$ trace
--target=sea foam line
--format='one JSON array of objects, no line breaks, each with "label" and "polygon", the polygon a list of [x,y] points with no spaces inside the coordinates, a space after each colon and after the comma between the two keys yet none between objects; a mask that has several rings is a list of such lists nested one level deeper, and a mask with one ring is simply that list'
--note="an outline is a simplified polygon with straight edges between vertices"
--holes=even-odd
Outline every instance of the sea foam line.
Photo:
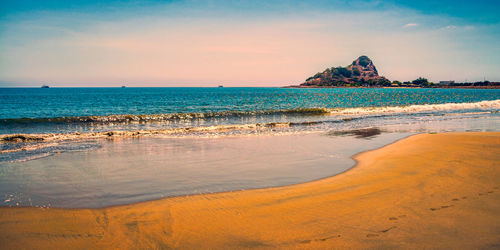
[{"label": "sea foam line", "polygon": [[[0,143],[37,142],[43,142],[67,140],[96,139],[123,137],[154,136],[204,133],[212,133],[243,130],[268,130],[284,128],[288,128],[296,126],[311,126],[326,123],[346,122],[367,117],[362,115],[377,114],[408,113],[415,113],[429,111],[470,110],[471,109],[500,109],[500,100],[494,100],[471,103],[458,103],[436,104],[387,107],[354,108],[336,109],[332,109],[328,110],[329,114],[334,115],[345,115],[342,119],[336,120],[293,122],[278,122],[232,125],[219,125],[194,127],[172,128],[148,130],[110,131],[81,133],[77,132],[71,133],[55,133],[33,134],[10,134],[0,135]],[[15,149],[0,150],[0,153],[6,153],[24,150],[30,150],[29,146]],[[307,109],[307,112],[320,113],[327,109]],[[44,146],[34,146],[33,149],[36,149]],[[350,115],[358,115],[358,117],[347,117]],[[494,113],[499,111],[493,110]],[[298,113],[298,110],[293,111]]]},{"label": "sea foam line", "polygon": [[414,113],[432,111],[446,111],[459,110],[482,109],[500,109],[500,98],[499,100],[485,101],[469,103],[456,103],[434,104],[413,105],[405,106],[397,106],[375,107],[346,108],[344,109],[330,109],[330,114],[339,115],[358,115],[378,113]]},{"label": "sea foam line", "polygon": [[[221,125],[198,127],[175,128],[151,130],[118,131],[95,132],[81,133],[77,132],[71,133],[57,133],[35,134],[10,134],[0,135],[0,143],[41,142],[48,142],[68,140],[97,139],[110,139],[118,137],[160,136],[165,135],[212,132],[222,132],[238,130],[265,130],[281,128],[289,128],[290,126],[299,125],[296,123],[277,123],[273,122],[263,124],[259,123],[253,124],[231,125]],[[44,147],[44,145],[39,145],[35,146],[28,146],[14,149],[0,150],[0,153],[7,153],[25,150],[32,150]],[[310,125],[307,121],[304,125]]]},{"label": "sea foam line", "polygon": [[123,123],[165,122],[184,120],[215,119],[233,117],[245,117],[275,115],[303,116],[312,115],[358,115],[380,113],[415,113],[429,111],[443,111],[456,110],[479,109],[500,109],[500,99],[498,100],[486,101],[467,103],[424,104],[420,105],[396,106],[374,107],[340,108],[302,108],[279,110],[232,111],[209,112],[203,113],[177,113],[155,114],[141,114],[137,115],[131,114],[119,114],[103,116],[54,117],[52,118],[14,118],[0,119],[0,124],[26,124],[49,123],[88,123],[92,124]]}]

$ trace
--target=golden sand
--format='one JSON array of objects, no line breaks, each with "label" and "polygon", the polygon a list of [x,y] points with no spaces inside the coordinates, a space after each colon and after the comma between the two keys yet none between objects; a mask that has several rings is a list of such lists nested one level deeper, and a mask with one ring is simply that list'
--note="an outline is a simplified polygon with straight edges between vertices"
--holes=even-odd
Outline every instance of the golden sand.
[{"label": "golden sand", "polygon": [[424,134],[413,136],[377,150],[366,152],[356,156],[358,166],[342,174],[313,182],[283,187],[171,198],[129,205],[97,209],[0,208],[0,247],[12,249],[25,248],[202,248],[310,248],[314,249],[343,248],[500,248],[500,133],[447,133],[443,134]]}]

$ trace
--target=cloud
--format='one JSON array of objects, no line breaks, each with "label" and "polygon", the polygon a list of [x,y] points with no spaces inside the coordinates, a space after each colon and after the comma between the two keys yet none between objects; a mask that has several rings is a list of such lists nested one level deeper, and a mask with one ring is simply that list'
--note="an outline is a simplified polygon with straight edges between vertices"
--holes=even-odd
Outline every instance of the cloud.
[{"label": "cloud", "polygon": [[417,23],[409,23],[403,26],[405,28],[416,27],[420,25]]},{"label": "cloud", "polygon": [[454,25],[448,25],[440,29],[447,30],[455,29],[458,27]]},{"label": "cloud", "polygon": [[441,28],[439,29],[442,30],[448,30],[465,31],[471,31],[475,29],[475,26],[471,25],[465,25],[461,26],[453,25],[448,25]]}]

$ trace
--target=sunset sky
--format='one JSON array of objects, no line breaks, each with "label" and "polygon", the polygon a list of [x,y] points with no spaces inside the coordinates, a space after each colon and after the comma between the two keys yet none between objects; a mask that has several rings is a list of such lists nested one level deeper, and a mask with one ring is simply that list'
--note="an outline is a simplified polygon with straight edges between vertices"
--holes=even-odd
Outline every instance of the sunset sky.
[{"label": "sunset sky", "polygon": [[371,57],[381,74],[392,80],[407,81],[421,76],[433,80],[477,81],[481,80],[500,81],[500,1],[360,1],[196,1],[50,1],[21,1],[2,1],[0,8],[0,86],[12,87],[49,85],[54,86],[213,86],[221,84],[228,86],[280,86],[300,83],[313,74],[333,66],[346,66],[361,54]]}]

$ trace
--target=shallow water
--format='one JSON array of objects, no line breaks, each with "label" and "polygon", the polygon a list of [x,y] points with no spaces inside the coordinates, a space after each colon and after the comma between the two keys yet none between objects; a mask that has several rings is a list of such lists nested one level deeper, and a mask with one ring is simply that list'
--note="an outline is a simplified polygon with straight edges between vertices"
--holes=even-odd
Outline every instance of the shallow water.
[{"label": "shallow water", "polygon": [[[249,88],[67,88],[40,89],[32,88],[0,88],[0,134],[27,133],[54,133],[89,132],[119,130],[142,130],[225,125],[232,124],[247,124],[281,122],[341,121],[346,116],[369,116],[375,114],[389,114],[439,112],[454,112],[465,109],[495,111],[500,110],[500,89],[393,89],[342,88],[322,89]],[[482,101],[484,105],[476,105]]]},{"label": "shallow water", "polygon": [[281,136],[258,136],[211,138],[173,138],[169,139],[147,138],[115,140],[105,141],[99,149],[77,152],[63,153],[32,161],[4,164],[0,169],[0,193],[3,199],[3,205],[14,206],[90,207],[99,207],[131,203],[172,196],[288,185],[315,180],[340,173],[352,167],[354,163],[350,156],[362,151],[376,148],[408,135],[408,133],[384,133],[368,138],[349,136],[329,136],[323,133]]}]

